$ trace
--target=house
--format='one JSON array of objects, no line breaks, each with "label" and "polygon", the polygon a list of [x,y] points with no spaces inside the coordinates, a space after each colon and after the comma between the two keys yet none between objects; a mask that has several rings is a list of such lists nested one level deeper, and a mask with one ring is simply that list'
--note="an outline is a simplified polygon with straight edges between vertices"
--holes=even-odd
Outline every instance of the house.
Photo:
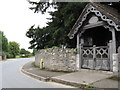
[{"label": "house", "polygon": [[1,62],[3,60],[3,56],[1,51],[0,53],[0,60]]},{"label": "house", "polygon": [[[71,30],[68,35],[70,39],[73,39],[76,34],[77,36],[77,48],[78,52],[77,59],[77,70],[84,69],[101,70],[110,71],[114,72],[114,63],[113,63],[115,55],[117,52],[117,50],[120,45],[120,13],[115,9],[109,6],[96,2],[91,2],[86,5],[86,6]],[[118,61],[115,62],[118,63]]]},{"label": "house", "polygon": [[2,61],[2,56],[0,54],[0,61]]}]

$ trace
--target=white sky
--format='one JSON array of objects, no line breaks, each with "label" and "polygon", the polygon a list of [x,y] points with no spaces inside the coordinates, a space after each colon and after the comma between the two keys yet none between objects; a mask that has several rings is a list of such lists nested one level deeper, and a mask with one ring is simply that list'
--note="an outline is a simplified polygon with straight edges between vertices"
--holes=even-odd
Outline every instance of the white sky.
[{"label": "white sky", "polygon": [[[0,0],[0,30],[4,32],[5,35],[8,39],[8,41],[15,41],[19,43],[20,44],[20,48],[25,48],[27,50],[30,45],[29,43],[30,39],[25,36],[26,31],[28,31],[28,30],[31,26],[35,24],[37,26],[39,25],[41,27],[46,26],[46,22],[47,22],[46,18],[50,17],[49,16],[48,14],[44,15],[43,15],[40,13],[33,13],[35,12],[31,10],[27,7],[33,6],[31,5],[26,1],[28,0]],[[29,51],[31,51],[30,49]]]}]

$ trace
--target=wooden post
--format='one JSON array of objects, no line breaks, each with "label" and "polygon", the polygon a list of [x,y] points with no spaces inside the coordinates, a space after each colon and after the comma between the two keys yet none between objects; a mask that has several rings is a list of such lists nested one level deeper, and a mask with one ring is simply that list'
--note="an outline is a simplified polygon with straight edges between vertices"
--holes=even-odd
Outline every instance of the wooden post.
[{"label": "wooden post", "polygon": [[112,41],[110,39],[109,43],[109,47],[110,55],[110,71],[113,71],[113,62],[112,57],[113,53],[112,46]]},{"label": "wooden post", "polygon": [[79,69],[81,69],[82,65],[82,46],[83,45],[79,44],[80,47],[79,52],[79,67],[80,65]]},{"label": "wooden post", "polygon": [[[118,76],[120,79],[120,50],[118,53]],[[120,87],[120,83],[119,81],[119,85]]]},{"label": "wooden post", "polygon": [[77,35],[77,49],[79,49],[80,39],[78,38],[80,38],[78,33]]},{"label": "wooden post", "polygon": [[113,53],[116,53],[116,38],[115,33],[115,29],[111,27],[110,30],[112,33],[112,43]]},{"label": "wooden post", "polygon": [[95,69],[96,65],[95,67],[96,63],[96,45],[93,45],[93,69]]},{"label": "wooden post", "polygon": [[110,70],[113,71],[113,54],[117,53],[116,52],[116,42],[115,29],[112,27],[109,28],[109,29],[112,33],[112,41],[110,41],[110,46],[109,44],[110,48]]},{"label": "wooden post", "polygon": [[80,39],[79,35],[80,35],[78,32],[77,37],[77,53],[78,51],[77,55],[76,64],[76,69],[79,70],[80,70],[80,48],[79,43],[80,45],[80,41],[79,37]]}]

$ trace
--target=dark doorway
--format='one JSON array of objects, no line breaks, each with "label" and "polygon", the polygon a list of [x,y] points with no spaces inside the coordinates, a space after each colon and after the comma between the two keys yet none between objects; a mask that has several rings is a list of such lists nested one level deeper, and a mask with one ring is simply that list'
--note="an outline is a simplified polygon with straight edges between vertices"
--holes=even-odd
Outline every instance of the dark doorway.
[{"label": "dark doorway", "polygon": [[97,27],[89,29],[88,29],[83,33],[82,37],[84,41],[83,46],[90,46],[94,45],[99,46],[107,46],[107,45],[110,39],[111,41],[112,39],[112,34],[109,30],[104,28],[105,27],[99,26],[101,27]]}]

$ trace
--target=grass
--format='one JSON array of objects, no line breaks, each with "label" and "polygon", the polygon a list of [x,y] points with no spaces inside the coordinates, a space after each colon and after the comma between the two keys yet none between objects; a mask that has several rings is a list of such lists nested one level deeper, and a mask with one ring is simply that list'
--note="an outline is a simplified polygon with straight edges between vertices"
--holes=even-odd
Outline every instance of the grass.
[{"label": "grass", "polygon": [[34,61],[32,64],[33,69],[34,68],[39,68],[39,66],[36,66]]},{"label": "grass", "polygon": [[83,84],[78,87],[83,89],[87,88],[94,88],[94,86],[92,85],[86,85],[86,81],[83,81]]},{"label": "grass", "polygon": [[36,56],[30,56],[28,57],[16,57],[16,59],[25,58],[31,58]]}]

